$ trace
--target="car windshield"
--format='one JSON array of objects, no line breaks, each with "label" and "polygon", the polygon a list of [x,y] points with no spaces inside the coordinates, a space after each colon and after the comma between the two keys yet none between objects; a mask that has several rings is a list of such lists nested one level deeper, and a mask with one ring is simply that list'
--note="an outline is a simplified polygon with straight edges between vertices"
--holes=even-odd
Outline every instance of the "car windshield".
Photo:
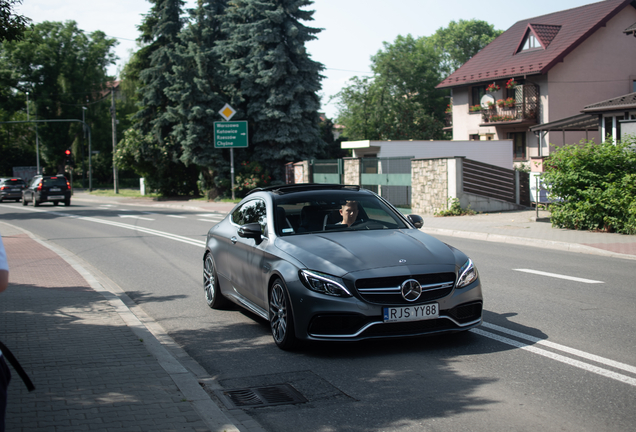
[{"label": "car windshield", "polygon": [[374,195],[366,194],[327,193],[318,194],[293,194],[276,198],[275,206],[276,210],[275,222],[278,235],[283,236],[313,233],[339,231],[389,229],[405,228],[409,226],[389,207]]}]

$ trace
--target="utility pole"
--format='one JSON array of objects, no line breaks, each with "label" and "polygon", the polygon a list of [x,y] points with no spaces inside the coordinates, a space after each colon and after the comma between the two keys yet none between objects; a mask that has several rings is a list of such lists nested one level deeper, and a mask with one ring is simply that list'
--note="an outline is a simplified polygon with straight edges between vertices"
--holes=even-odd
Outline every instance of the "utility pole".
[{"label": "utility pole", "polygon": [[114,82],[111,85],[111,106],[112,128],[112,144],[113,148],[112,152],[113,162],[113,172],[114,190],[115,194],[119,194],[118,181],[118,175],[116,163],[115,156],[116,150],[116,112],[114,94]]},{"label": "utility pole", "polygon": [[[87,130],[85,120],[85,112],[87,108],[83,106],[82,109],[82,119],[83,139],[85,144],[86,138],[86,132]],[[84,160],[82,161],[83,173],[83,187],[85,187],[85,179],[86,175],[85,170]],[[89,171],[90,169],[90,156],[91,158],[90,152],[90,148],[89,151]],[[84,148],[82,151],[82,158],[84,155]]]},{"label": "utility pole", "polygon": [[[36,122],[35,132],[36,130],[36,172],[37,174],[41,174],[40,168],[39,149],[38,130],[38,126]],[[26,94],[27,98],[27,121],[30,121],[29,100],[29,93],[27,90]],[[36,121],[37,119],[37,111],[36,113]]]}]

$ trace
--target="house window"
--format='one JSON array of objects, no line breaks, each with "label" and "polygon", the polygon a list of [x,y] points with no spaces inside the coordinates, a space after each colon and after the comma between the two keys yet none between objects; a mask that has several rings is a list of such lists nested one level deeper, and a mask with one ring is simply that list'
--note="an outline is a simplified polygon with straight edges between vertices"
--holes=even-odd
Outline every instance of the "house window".
[{"label": "house window", "polygon": [[632,92],[636,92],[636,80],[633,80],[632,85],[633,89],[632,87]]},{"label": "house window", "polygon": [[525,41],[521,50],[522,51],[538,48],[542,47],[541,46],[534,34],[530,33],[529,33]]},{"label": "house window", "polygon": [[471,88],[471,106],[478,105],[481,103],[481,99],[486,93],[486,86],[484,85],[482,86],[475,86]]},{"label": "house window", "polygon": [[512,139],[513,143],[513,160],[526,160],[526,134],[523,132],[515,132],[513,133],[509,133],[509,139]]},{"label": "house window", "polygon": [[614,126],[613,128],[614,118],[612,117],[604,117],[604,129],[603,133],[604,139],[605,140],[612,137],[613,136],[613,132]]},{"label": "house window", "polygon": [[479,141],[480,139],[480,135],[478,134],[470,134],[469,136],[469,140],[474,141]]}]

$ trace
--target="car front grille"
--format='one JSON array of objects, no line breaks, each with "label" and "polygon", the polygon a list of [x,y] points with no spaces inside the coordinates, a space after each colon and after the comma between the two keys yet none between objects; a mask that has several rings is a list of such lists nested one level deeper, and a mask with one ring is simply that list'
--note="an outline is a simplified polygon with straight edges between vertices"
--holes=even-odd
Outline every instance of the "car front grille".
[{"label": "car front grille", "polygon": [[[424,303],[447,296],[452,292],[455,282],[455,273],[436,273],[434,274],[408,275],[389,277],[361,279],[355,281],[356,290],[365,301],[376,304],[407,305],[415,305]],[[422,295],[415,301],[411,302],[404,299],[401,293],[401,284],[408,279],[414,279],[418,281],[422,287]]]}]

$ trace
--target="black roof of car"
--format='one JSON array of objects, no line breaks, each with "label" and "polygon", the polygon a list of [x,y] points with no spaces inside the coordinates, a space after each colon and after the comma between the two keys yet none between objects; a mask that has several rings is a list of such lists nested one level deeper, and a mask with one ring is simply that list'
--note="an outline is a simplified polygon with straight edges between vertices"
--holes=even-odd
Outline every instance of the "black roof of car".
[{"label": "black roof of car", "polygon": [[325,184],[307,183],[303,183],[299,184],[293,184],[279,185],[253,189],[245,196],[258,192],[271,192],[278,195],[290,193],[325,190],[345,190],[358,191],[362,188],[358,185]]}]

